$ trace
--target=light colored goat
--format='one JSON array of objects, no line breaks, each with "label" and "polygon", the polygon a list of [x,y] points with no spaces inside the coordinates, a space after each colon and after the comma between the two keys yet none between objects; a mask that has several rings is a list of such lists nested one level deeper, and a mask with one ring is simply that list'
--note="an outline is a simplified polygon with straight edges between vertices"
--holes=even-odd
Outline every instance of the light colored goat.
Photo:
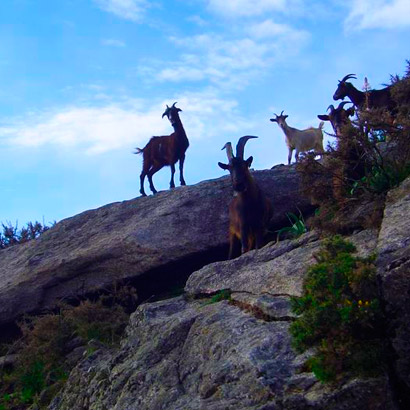
[{"label": "light colored goat", "polygon": [[277,122],[280,127],[284,132],[288,149],[288,163],[290,165],[293,151],[294,149],[296,162],[298,162],[300,152],[305,152],[313,149],[316,154],[323,154],[324,151],[323,146],[323,134],[322,130],[324,122],[320,122],[319,127],[315,128],[311,127],[304,130],[298,130],[287,125],[286,121],[287,115],[283,115],[283,110],[279,116],[275,114],[276,118],[271,118],[270,121]]}]

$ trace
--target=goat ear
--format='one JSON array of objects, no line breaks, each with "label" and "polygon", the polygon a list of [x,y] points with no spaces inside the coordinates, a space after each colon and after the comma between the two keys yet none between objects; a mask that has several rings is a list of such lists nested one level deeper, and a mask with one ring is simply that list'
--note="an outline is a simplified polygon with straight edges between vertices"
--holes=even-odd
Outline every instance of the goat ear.
[{"label": "goat ear", "polygon": [[253,156],[250,156],[246,161],[248,167],[249,169],[253,161]]},{"label": "goat ear", "polygon": [[221,163],[222,162],[218,162],[219,167],[225,170],[229,170],[229,165]]},{"label": "goat ear", "polygon": [[277,119],[273,118],[271,118],[270,121],[275,122],[277,122]]},{"label": "goat ear", "polygon": [[329,121],[330,120],[328,115],[317,115],[317,117],[321,120],[325,121]]},{"label": "goat ear", "polygon": [[284,119],[288,118],[288,115],[284,115],[283,117]]},{"label": "goat ear", "polygon": [[177,107],[177,112],[182,112],[182,109],[178,108]]}]

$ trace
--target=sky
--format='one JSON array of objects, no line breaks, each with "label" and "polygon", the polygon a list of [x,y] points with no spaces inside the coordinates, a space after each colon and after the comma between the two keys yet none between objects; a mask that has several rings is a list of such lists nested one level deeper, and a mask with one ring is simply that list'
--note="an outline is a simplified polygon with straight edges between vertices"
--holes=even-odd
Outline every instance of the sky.
[{"label": "sky", "polygon": [[[190,143],[185,162],[185,179],[188,185],[227,174],[216,163],[226,161],[226,153],[220,150],[228,140],[235,144],[242,135],[255,135],[260,138],[249,141],[245,149],[245,156],[254,156],[253,169],[265,169],[287,161],[287,150],[282,132],[270,118],[284,110],[289,125],[301,129],[320,124],[316,114],[324,114],[340,79],[351,72],[357,75],[354,85],[360,89],[366,75],[372,88],[381,88],[395,74],[403,75],[410,55],[410,0],[216,0],[0,0],[0,222],[18,223],[20,227],[29,221],[39,220],[48,224],[109,203],[131,199],[139,196],[139,176],[142,165],[142,156],[132,154],[136,147],[144,147],[152,135],[169,135],[173,130],[167,119],[161,117],[166,107],[176,102]],[[169,189],[170,168],[166,167],[153,176],[157,190]],[[330,133],[332,128],[328,122],[324,129]],[[325,141],[333,141],[333,137],[326,136]]]}]

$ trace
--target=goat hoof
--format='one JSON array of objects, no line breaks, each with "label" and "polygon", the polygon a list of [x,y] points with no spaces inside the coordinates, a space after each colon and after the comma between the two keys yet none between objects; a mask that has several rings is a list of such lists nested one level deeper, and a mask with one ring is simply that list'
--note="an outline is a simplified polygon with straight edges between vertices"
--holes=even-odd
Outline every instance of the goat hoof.
[{"label": "goat hoof", "polygon": [[181,186],[186,186],[186,185],[185,181],[182,181],[181,184]]}]

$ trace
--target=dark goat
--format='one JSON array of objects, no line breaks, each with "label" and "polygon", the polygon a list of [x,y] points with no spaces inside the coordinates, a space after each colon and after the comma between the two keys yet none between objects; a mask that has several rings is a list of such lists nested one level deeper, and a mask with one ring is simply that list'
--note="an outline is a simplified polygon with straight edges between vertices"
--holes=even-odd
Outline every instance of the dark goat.
[{"label": "dark goat", "polygon": [[258,249],[264,245],[263,239],[264,234],[272,215],[272,207],[269,200],[254,180],[249,170],[253,160],[252,156],[245,160],[243,158],[245,145],[248,139],[258,137],[252,136],[244,136],[239,139],[236,150],[237,150],[236,158],[233,154],[231,142],[229,142],[221,149],[226,149],[229,162],[228,164],[218,163],[221,168],[230,172],[234,192],[234,196],[229,205],[229,220],[230,218],[229,233],[230,248],[229,251],[229,260],[252,249]]},{"label": "dark goat", "polygon": [[343,99],[348,96],[354,105],[361,110],[369,108],[385,108],[392,113],[396,109],[396,104],[391,95],[391,86],[378,90],[371,90],[367,92],[362,92],[357,89],[349,82],[346,81],[351,78],[355,79],[357,78],[355,74],[349,74],[339,81],[338,87],[333,96],[334,101],[335,100]]},{"label": "dark goat", "polygon": [[360,159],[363,154],[362,150],[356,139],[345,133],[344,127],[351,122],[348,116],[353,116],[355,112],[354,106],[344,110],[344,105],[352,102],[341,102],[337,108],[332,105],[328,106],[329,115],[318,115],[318,118],[324,121],[330,121],[337,139],[337,154],[340,161],[338,168],[334,170],[332,177],[333,195],[336,200],[341,204],[346,198],[346,181],[356,180],[360,179],[363,175],[360,163]]},{"label": "dark goat", "polygon": [[174,103],[171,107],[167,107],[161,118],[166,115],[174,129],[172,134],[164,136],[156,136],[152,137],[146,146],[142,149],[136,148],[136,154],[143,153],[143,168],[140,177],[140,193],[145,197],[144,182],[145,176],[148,176],[150,188],[153,194],[157,193],[152,181],[152,176],[165,166],[171,166],[171,174],[170,189],[175,187],[174,179],[175,169],[175,163],[179,160],[180,176],[180,181],[181,185],[186,185],[183,175],[183,168],[185,157],[185,153],[189,145],[188,139],[178,113],[183,111],[176,107]]},{"label": "dark goat", "polygon": [[347,109],[344,109],[344,105],[351,103],[346,101],[345,102],[341,102],[337,108],[332,105],[329,106],[327,110],[330,110],[328,114],[322,115],[318,115],[318,118],[324,121],[330,121],[336,136],[339,137],[342,135],[342,131],[343,127],[350,122],[349,117],[354,115],[355,111],[353,106]]}]

